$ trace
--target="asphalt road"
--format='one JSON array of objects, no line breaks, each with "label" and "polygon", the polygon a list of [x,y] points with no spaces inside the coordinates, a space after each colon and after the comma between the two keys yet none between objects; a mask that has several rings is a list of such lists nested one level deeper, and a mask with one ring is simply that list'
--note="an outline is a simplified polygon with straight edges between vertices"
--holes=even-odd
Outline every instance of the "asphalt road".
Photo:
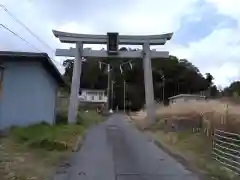
[{"label": "asphalt road", "polygon": [[68,163],[63,164],[54,179],[57,180],[199,180],[196,175],[195,175],[174,159],[156,146],[155,146],[153,142],[128,122],[127,117],[121,114],[114,114],[105,122],[90,129],[87,133],[81,151],[73,153],[72,157]]}]

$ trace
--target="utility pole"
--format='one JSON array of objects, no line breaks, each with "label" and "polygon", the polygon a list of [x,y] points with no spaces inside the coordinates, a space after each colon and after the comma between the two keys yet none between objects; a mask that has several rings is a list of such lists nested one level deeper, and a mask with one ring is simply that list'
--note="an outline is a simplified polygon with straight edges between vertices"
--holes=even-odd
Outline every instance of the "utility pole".
[{"label": "utility pole", "polygon": [[110,64],[108,64],[108,70],[107,68],[108,72],[108,82],[107,95],[108,99],[107,106],[107,110],[109,110],[110,106],[110,96],[109,98],[110,94],[110,75],[111,77],[110,68]]},{"label": "utility pole", "polygon": [[165,101],[165,78],[163,74],[162,78],[163,82],[163,105]]},{"label": "utility pole", "polygon": [[180,86],[178,81],[178,94],[180,94]]},{"label": "utility pole", "polygon": [[126,99],[126,83],[124,79],[124,112],[126,112],[126,101],[125,103]]},{"label": "utility pole", "polygon": [[113,88],[113,84],[116,82],[112,81],[111,82],[111,109],[113,109],[113,104],[114,100],[113,102],[114,98],[113,91],[114,93]]}]

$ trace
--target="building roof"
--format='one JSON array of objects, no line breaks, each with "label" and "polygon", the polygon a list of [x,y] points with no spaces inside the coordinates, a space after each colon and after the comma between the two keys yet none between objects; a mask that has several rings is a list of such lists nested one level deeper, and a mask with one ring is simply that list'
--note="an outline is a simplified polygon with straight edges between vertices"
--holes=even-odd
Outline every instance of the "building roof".
[{"label": "building roof", "polygon": [[[27,52],[6,51],[5,51],[0,51],[0,56],[0,61],[6,61],[6,57],[8,62],[9,60],[16,61],[25,61],[23,62],[30,61],[37,61],[41,62],[44,67],[54,78],[60,86],[64,86],[65,84],[65,82],[61,74],[51,60],[47,53],[43,53]],[[2,57],[4,57],[4,59],[1,58]],[[22,59],[23,58],[25,59]]]},{"label": "building roof", "polygon": [[181,94],[167,98],[170,99],[168,100],[182,97],[196,97],[205,98],[205,96],[194,94]]}]

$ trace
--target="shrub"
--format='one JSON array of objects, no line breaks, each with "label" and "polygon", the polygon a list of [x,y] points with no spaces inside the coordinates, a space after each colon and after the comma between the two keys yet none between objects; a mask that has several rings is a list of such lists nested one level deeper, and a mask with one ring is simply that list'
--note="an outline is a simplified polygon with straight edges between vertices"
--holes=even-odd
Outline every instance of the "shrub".
[{"label": "shrub", "polygon": [[41,123],[37,124],[31,125],[25,128],[21,127],[12,127],[11,132],[13,133],[14,137],[16,137],[19,141],[24,142],[28,141],[32,139],[34,139],[39,136],[44,134],[45,131],[46,133],[46,128],[47,130],[50,126],[46,123]]},{"label": "shrub", "polygon": [[96,112],[94,111],[90,111],[86,112],[84,111],[80,111],[77,116],[77,123],[78,125],[82,125],[84,127],[88,127],[92,125],[97,124],[103,121],[103,117]]},{"label": "shrub", "polygon": [[67,144],[63,142],[51,139],[50,139],[42,138],[44,139],[39,139],[31,142],[30,141],[29,146],[35,148],[40,148],[52,151],[54,150],[61,151],[65,150],[69,148]]},{"label": "shrub", "polygon": [[66,110],[58,110],[56,113],[56,118],[55,123],[58,124],[68,124],[68,114]]}]

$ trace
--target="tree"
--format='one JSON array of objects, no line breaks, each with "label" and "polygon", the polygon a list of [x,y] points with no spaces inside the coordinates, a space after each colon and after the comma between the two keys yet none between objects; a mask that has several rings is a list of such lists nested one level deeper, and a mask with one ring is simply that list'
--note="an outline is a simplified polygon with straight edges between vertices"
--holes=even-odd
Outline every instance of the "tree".
[{"label": "tree", "polygon": [[216,85],[214,85],[210,87],[210,95],[211,97],[215,97],[219,95],[220,94],[219,90],[218,90]]},{"label": "tree", "polygon": [[68,59],[63,62],[63,67],[64,65],[65,69],[64,77],[67,82],[71,82],[72,75],[73,71],[73,59]]},{"label": "tree", "polygon": [[212,86],[213,84],[214,77],[209,73],[204,74],[206,75],[206,79],[208,83],[208,87]]},{"label": "tree", "polygon": [[233,96],[234,93],[240,95],[240,81],[235,81],[231,83],[230,86],[225,88],[224,91],[224,95],[227,96]]},{"label": "tree", "polygon": [[[186,59],[179,59],[175,56],[171,56],[168,58],[160,58],[152,59],[153,79],[154,85],[155,99],[163,99],[168,100],[169,97],[175,95],[182,93],[198,93],[205,90],[211,88],[211,94],[216,94],[216,88],[213,84],[213,77],[210,73],[206,73],[206,78],[200,73],[199,69]],[[105,63],[110,63],[112,68],[111,73],[111,80],[115,81],[113,92],[114,92],[114,100],[113,104],[117,105],[121,108],[123,105],[123,82],[126,81],[127,83],[126,98],[131,106],[130,108],[134,109],[138,109],[142,107],[145,103],[144,82],[144,76],[142,60],[137,59],[131,61],[132,67],[127,63],[121,66],[123,71],[122,74],[119,67],[121,63],[129,61],[128,59],[123,59],[109,58],[104,60]],[[106,72],[107,66],[103,64],[100,70],[99,66],[98,59],[94,60],[86,60],[83,64],[82,69],[81,84],[81,88],[88,88],[107,89],[108,76]],[[73,60],[69,59],[64,62],[65,70],[64,77],[70,84],[72,75],[73,65]],[[123,47],[119,50],[124,51],[133,51],[137,49],[128,49]],[[163,87],[163,81],[164,83],[164,90]],[[164,77],[164,82],[163,79],[163,75]]]}]

